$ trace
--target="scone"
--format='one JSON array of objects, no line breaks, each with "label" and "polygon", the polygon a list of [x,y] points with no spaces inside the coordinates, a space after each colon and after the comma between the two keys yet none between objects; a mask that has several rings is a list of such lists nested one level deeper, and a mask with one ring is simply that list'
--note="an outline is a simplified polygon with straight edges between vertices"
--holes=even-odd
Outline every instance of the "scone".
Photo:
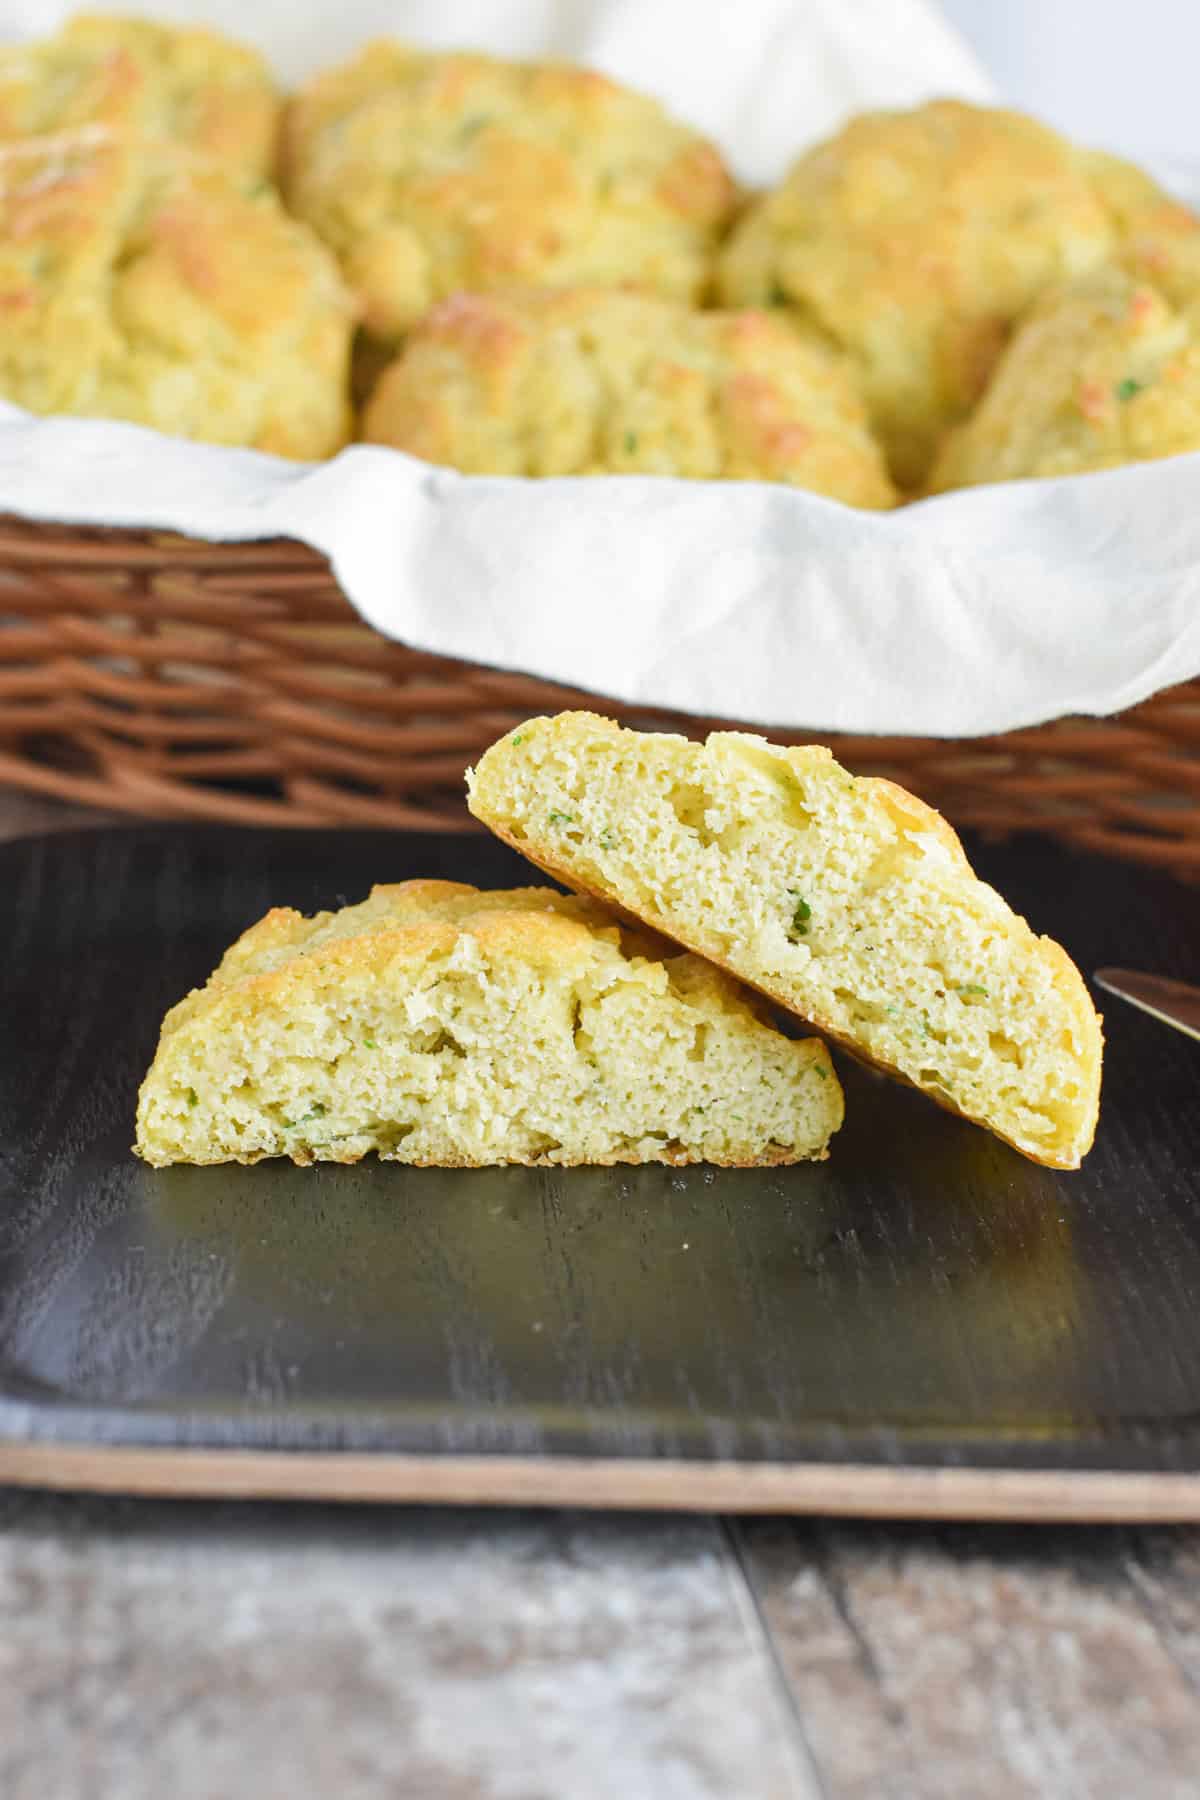
[{"label": "scone", "polygon": [[386,1159],[422,1165],[670,1163],[775,1164],[822,1157],[842,1117],[842,1094],[822,1043],[786,1037],[761,1018],[751,995],[704,962],[627,930],[598,905],[539,888],[490,892],[439,880],[375,888],[367,902],[311,918],[276,908],[232,946],[211,979],[170,1011],[138,1102],[136,1151],[152,1164],[250,1162],[273,1156],[352,1163],[373,1149]]},{"label": "scone", "polygon": [[728,969],[864,1058],[988,1128],[1037,1162],[1075,1168],[1091,1144],[1097,1116],[1102,1046],[1100,1024],[1079,973],[1059,945],[1035,935],[996,892],[975,877],[954,833],[931,808],[888,781],[850,776],[823,747],[781,748],[740,733],[714,733],[705,744],[626,730],[590,713],[533,719],[491,747],[468,777],[469,806],[496,834],[569,886],[591,893]]},{"label": "scone", "polygon": [[272,190],[255,177],[228,177],[216,163],[161,141],[151,144],[83,126],[80,131],[0,146],[0,396],[37,413],[69,413],[129,420],[184,436],[315,460],[343,444],[350,429],[347,372],[353,310],[331,255],[304,225],[286,215]]},{"label": "scone", "polygon": [[953,101],[938,101],[909,112],[877,112],[854,117],[836,136],[801,157],[781,184],[747,208],[721,256],[719,290],[726,305],[780,305],[856,358],[896,479],[904,489],[920,485],[942,432],[963,417],[977,399],[1015,318],[1047,283],[1084,271],[1110,254],[1117,231],[1093,182],[1087,156],[1028,117]]},{"label": "scone", "polygon": [[255,52],[215,32],[198,28],[174,28],[123,16],[80,15],[52,38],[0,49],[0,142],[101,126],[134,137],[166,137],[216,159],[229,174],[265,177],[273,171],[281,103],[264,60]]},{"label": "scone", "polygon": [[396,342],[434,302],[456,292],[526,284],[636,286],[683,299],[698,299],[708,286],[713,249],[735,203],[735,186],[713,145],[669,117],[656,103],[590,70],[554,63],[516,63],[474,54],[432,54],[390,41],[377,41],[346,65],[316,77],[288,104],[284,129],[284,180],[289,202],[337,251],[372,335]]},{"label": "scone", "polygon": [[380,380],[365,414],[364,435],[430,461],[477,473],[550,476],[614,472],[789,482],[863,506],[886,507],[895,497],[862,402],[842,361],[818,341],[807,341],[782,319],[764,312],[700,313],[661,298],[596,289],[534,290],[454,297],[438,306],[411,334],[402,353]]},{"label": "scone", "polygon": [[1005,352],[980,403],[967,422],[949,435],[935,464],[930,485],[933,491],[1026,477],[1061,476],[1200,450],[1200,347],[1196,336],[1197,315],[1178,312],[1153,287],[1114,268],[1106,268],[1065,287],[1051,290],[1034,304]]}]

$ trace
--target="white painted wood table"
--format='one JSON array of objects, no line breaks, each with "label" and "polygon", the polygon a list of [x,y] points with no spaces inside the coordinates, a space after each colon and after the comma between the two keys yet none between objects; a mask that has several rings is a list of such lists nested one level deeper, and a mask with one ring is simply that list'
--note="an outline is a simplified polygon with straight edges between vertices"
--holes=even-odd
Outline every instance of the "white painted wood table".
[{"label": "white painted wood table", "polygon": [[[1195,1800],[1200,1793],[1200,1530],[896,1525],[547,1512],[513,1513],[119,1500],[0,1490],[0,1797],[4,1800],[376,1800],[808,1800],[1018,1800],[1027,1797]],[[102,820],[0,793],[0,836]]]}]

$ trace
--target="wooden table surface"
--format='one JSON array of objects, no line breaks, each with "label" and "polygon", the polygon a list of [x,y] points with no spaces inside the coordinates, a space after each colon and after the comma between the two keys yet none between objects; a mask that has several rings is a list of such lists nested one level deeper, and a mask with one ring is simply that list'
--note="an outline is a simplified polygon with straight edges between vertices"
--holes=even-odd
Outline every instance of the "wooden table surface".
[{"label": "wooden table surface", "polygon": [[[546,1512],[529,1513],[112,1500],[0,1490],[0,1795],[5,1800],[376,1800],[809,1800],[1009,1800],[1025,1796],[1195,1800],[1200,1793],[1200,1529],[976,1527]],[[0,792],[0,837],[103,820]]]}]

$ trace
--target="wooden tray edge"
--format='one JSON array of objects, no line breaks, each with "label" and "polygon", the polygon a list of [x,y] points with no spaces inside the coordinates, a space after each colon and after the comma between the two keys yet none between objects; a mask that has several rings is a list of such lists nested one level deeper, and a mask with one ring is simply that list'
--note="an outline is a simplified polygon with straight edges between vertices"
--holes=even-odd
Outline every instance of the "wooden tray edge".
[{"label": "wooden tray edge", "polygon": [[269,1499],[452,1505],[543,1506],[719,1512],[801,1513],[886,1518],[1061,1522],[1200,1522],[1200,1473],[886,1468],[848,1464],[704,1464],[666,1460],[443,1456],[92,1446],[55,1443],[0,1444],[0,1484],[88,1492],[186,1498]]}]

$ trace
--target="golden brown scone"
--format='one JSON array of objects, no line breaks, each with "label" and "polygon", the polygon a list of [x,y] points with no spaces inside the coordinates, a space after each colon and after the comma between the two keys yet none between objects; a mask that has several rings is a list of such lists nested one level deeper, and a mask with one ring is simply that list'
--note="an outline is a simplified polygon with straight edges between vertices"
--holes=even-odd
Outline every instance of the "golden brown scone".
[{"label": "golden brown scone", "polygon": [[865,507],[886,507],[896,499],[861,399],[843,361],[818,340],[806,340],[782,318],[765,312],[699,313],[666,299],[600,289],[532,290],[455,297],[442,303],[415,328],[401,354],[379,381],[365,415],[364,436],[468,472],[544,476],[613,472],[788,482]]},{"label": "golden brown scone", "polygon": [[253,1162],[267,1156],[354,1163],[372,1149],[388,1160],[427,1165],[672,1163],[775,1164],[822,1157],[842,1118],[842,1095],[823,1044],[786,1038],[763,1019],[758,1003],[723,973],[689,955],[657,951],[597,905],[540,888],[490,892],[439,880],[375,888],[367,902],[308,919],[289,909],[274,909],[233,946],[207,984],[171,1009],[138,1101],[137,1151],[151,1164]]},{"label": "golden brown scone", "polygon": [[476,54],[429,54],[392,41],[377,41],[344,66],[317,77],[288,105],[284,129],[284,179],[290,205],[331,243],[363,305],[365,326],[375,336],[396,342],[433,303],[455,292],[527,284],[636,286],[682,299],[698,299],[707,287],[715,242],[735,203],[735,187],[713,145],[669,117],[656,103],[591,71],[566,65],[514,63]]},{"label": "golden brown scone", "polygon": [[972,416],[947,437],[935,463],[930,484],[932,491],[1028,477],[1062,476],[1200,450],[1200,348],[1196,334],[1197,316],[1175,311],[1157,290],[1116,268],[1107,268],[1041,296],[1020,325]]},{"label": "golden brown scone", "polygon": [[213,162],[160,142],[135,141],[86,125],[80,131],[0,146],[0,394],[31,411],[121,418],[189,437],[311,459],[331,454],[348,433],[347,370],[352,308],[331,255],[304,225],[286,215],[272,189],[254,177],[231,179]]},{"label": "golden brown scone", "polygon": [[720,262],[720,293],[727,305],[782,305],[855,357],[896,478],[903,489],[920,485],[942,432],[963,417],[978,397],[1015,318],[1047,283],[1082,272],[1110,254],[1116,234],[1102,198],[1093,186],[1087,158],[1051,131],[1016,113],[939,100],[910,112],[876,112],[853,118],[836,136],[803,155],[778,187],[750,207],[728,241]]},{"label": "golden brown scone", "polygon": [[1033,1159],[1060,1168],[1076,1168],[1092,1141],[1098,1110],[1102,1048],[1101,1026],[1078,971],[1058,944],[1039,936],[974,874],[955,834],[931,808],[890,782],[850,776],[823,747],[782,748],[743,733],[714,733],[703,743],[627,730],[587,712],[532,720],[491,747],[468,777],[469,806],[494,832],[552,875],[607,902],[719,964],[866,1059],[990,1130]]},{"label": "golden brown scone", "polygon": [[200,28],[175,28],[120,16],[82,14],[73,19],[53,38],[0,50],[0,142],[100,125],[139,137],[167,137],[216,159],[231,173],[269,176],[273,169],[281,102],[265,63],[257,53],[217,33]]}]

